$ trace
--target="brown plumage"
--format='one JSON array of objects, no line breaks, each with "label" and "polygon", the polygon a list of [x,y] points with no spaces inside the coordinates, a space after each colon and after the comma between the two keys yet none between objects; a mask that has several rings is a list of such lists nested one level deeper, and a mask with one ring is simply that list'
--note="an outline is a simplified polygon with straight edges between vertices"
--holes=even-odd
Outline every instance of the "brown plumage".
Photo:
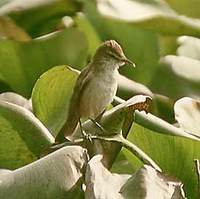
[{"label": "brown plumage", "polygon": [[89,118],[96,119],[105,109],[108,104],[112,102],[117,90],[117,80],[118,68],[126,63],[133,63],[127,59],[124,54],[121,47],[115,40],[110,40],[105,42],[97,49],[95,54],[91,63],[83,69],[78,78],[76,82],[69,106],[69,110],[67,119],[61,131],[58,135],[56,139],[57,142],[61,142],[64,138],[68,137],[73,134],[79,122],[79,118]]}]

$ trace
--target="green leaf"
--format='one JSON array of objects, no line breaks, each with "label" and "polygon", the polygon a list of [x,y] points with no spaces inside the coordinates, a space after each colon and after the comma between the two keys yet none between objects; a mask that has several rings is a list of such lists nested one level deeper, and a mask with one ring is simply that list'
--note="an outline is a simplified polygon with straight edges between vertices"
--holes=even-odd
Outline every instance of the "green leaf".
[{"label": "green leaf", "polygon": [[125,174],[125,173],[129,174],[133,172],[134,170],[134,168],[132,164],[128,161],[126,157],[122,151],[124,150],[122,149],[117,156],[111,168],[111,171],[117,173],[121,173]]},{"label": "green leaf", "polygon": [[23,27],[28,33],[34,37],[51,32],[56,30],[58,25],[60,22],[62,17],[66,15],[74,15],[76,12],[81,10],[82,6],[82,2],[81,2],[77,0],[49,0],[26,1],[20,0],[11,0],[2,5],[0,9],[0,14],[3,15],[8,15],[12,17],[16,22],[19,26]]},{"label": "green leaf", "polygon": [[97,1],[97,6],[100,13],[105,17],[123,21],[127,23],[135,24],[136,25],[163,33],[179,35],[187,35],[200,36],[200,22],[198,19],[194,19],[184,16],[179,15],[167,5],[168,4],[161,0],[157,1],[155,0],[149,1],[147,0],[142,2],[137,0],[132,1],[126,0],[121,0],[117,1],[111,0],[112,1],[105,0]]},{"label": "green leaf", "polygon": [[51,69],[42,75],[38,80],[35,85],[33,89],[32,95],[33,111],[36,116],[41,120],[54,136],[60,131],[67,117],[68,111],[69,102],[72,94],[74,85],[78,76],[79,72],[66,66],[58,66]]},{"label": "green leaf", "polygon": [[24,108],[20,106],[4,101],[0,100],[0,167],[3,168],[11,168],[9,169],[17,168],[21,166],[31,162],[37,158],[46,147],[50,145],[55,141],[49,132],[44,126],[31,112]]},{"label": "green leaf", "polygon": [[63,31],[55,33],[45,37],[32,41],[24,43],[6,40],[0,41],[0,73],[3,78],[4,82],[8,84],[15,92],[24,96],[29,97],[34,84],[40,75],[46,71],[53,66],[58,65],[67,64],[76,67],[82,66],[85,62],[87,55],[87,42],[83,33],[73,28],[70,28]]},{"label": "green leaf", "polygon": [[43,198],[53,199],[57,198],[62,199],[70,198],[79,199],[83,198],[83,195],[81,187],[82,181],[81,183],[82,173],[83,169],[87,160],[87,155],[86,150],[79,146],[69,146],[63,148],[24,167],[15,170],[11,172],[5,171],[2,174],[0,171],[0,178],[1,182],[0,187],[0,198],[13,199],[11,198],[20,199],[45,199]]},{"label": "green leaf", "polygon": [[172,8],[181,14],[187,15],[187,16],[199,18],[200,16],[199,9],[200,5],[200,1],[198,0],[175,0],[177,1],[171,0],[165,0]]},{"label": "green leaf", "polygon": [[[158,134],[155,128],[153,131],[149,129],[139,125],[133,125],[128,138],[129,140],[138,146],[152,158],[161,168],[164,172],[170,175],[175,176],[181,180],[185,186],[186,194],[188,198],[195,198],[197,195],[197,186],[198,186],[196,173],[195,172],[193,160],[196,159],[200,159],[200,142],[189,139],[173,136]],[[129,153],[125,152],[125,154],[130,161],[134,165],[140,166],[141,165],[135,157],[131,157]]]},{"label": "green leaf", "polygon": [[173,107],[175,102],[171,99],[163,95],[158,94],[154,94],[153,97],[153,99],[152,108],[150,112],[154,115],[172,124],[173,123],[175,122],[174,113]]}]

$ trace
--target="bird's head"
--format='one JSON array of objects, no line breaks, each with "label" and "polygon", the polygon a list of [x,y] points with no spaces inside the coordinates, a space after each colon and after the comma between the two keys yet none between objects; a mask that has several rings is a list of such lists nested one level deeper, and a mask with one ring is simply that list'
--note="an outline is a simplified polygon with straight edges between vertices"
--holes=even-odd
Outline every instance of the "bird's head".
[{"label": "bird's head", "polygon": [[100,46],[97,50],[94,56],[94,59],[101,60],[105,60],[111,62],[116,63],[116,65],[121,66],[125,64],[130,64],[134,66],[136,65],[125,56],[123,51],[120,45],[114,40],[109,40],[107,41],[106,41],[102,44]]}]

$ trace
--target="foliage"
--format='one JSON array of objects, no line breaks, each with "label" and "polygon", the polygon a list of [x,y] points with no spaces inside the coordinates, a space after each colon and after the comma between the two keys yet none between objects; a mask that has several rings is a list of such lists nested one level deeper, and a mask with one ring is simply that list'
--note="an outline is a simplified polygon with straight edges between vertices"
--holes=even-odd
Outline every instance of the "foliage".
[{"label": "foliage", "polygon": [[[94,1],[66,0],[39,0],[35,1],[11,0],[0,1],[0,143],[0,198],[6,199],[45,198],[117,198],[121,199],[136,198],[199,198],[200,192],[199,182],[200,178],[199,168],[200,150],[200,102],[199,98],[200,78],[200,39],[199,0],[141,0],[98,0]],[[84,130],[91,135],[92,143],[82,138],[80,128],[76,129],[73,139],[73,143],[69,142],[51,147],[67,118],[69,103],[77,77],[82,69],[91,59],[97,47],[106,39],[114,39],[119,42],[128,58],[136,63],[136,69],[125,66],[121,69],[118,78],[118,91],[110,109],[105,112],[100,122],[101,126],[106,130],[107,134],[98,128],[92,121],[88,120],[83,123]],[[50,154],[50,150],[57,150]]]}]

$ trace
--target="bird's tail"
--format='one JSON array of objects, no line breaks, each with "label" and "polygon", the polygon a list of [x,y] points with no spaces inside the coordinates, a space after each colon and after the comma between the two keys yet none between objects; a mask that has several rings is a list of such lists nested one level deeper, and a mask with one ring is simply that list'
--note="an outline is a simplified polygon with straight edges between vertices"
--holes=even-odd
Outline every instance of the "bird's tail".
[{"label": "bird's tail", "polygon": [[65,139],[67,139],[71,140],[68,138],[72,135],[76,128],[78,124],[79,120],[79,118],[77,117],[68,117],[67,121],[66,122],[62,128],[61,130],[56,137],[55,141],[57,142],[55,143],[61,143],[65,141],[67,140]]}]

